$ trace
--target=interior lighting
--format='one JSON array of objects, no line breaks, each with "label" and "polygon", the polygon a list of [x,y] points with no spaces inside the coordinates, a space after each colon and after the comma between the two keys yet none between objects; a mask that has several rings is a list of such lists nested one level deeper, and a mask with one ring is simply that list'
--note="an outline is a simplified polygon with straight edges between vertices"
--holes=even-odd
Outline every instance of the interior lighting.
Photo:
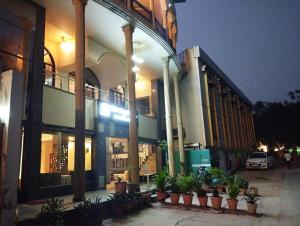
[{"label": "interior lighting", "polygon": [[135,63],[140,64],[144,63],[144,59],[136,56],[137,55],[133,55],[132,58],[132,59]]},{"label": "interior lighting", "polygon": [[140,70],[140,68],[136,65],[134,65],[134,67],[132,69],[133,72],[139,72]]},{"label": "interior lighting", "polygon": [[72,51],[73,47],[73,42],[70,40],[65,40],[63,36],[62,38],[62,42],[61,40],[60,46],[64,52],[69,53]]}]

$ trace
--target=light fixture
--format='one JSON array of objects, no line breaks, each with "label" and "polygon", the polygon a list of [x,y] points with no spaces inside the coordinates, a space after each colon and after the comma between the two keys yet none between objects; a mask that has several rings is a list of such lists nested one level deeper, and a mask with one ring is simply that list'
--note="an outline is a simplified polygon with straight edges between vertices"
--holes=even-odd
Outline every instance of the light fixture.
[{"label": "light fixture", "polygon": [[71,40],[65,40],[65,39],[62,35],[62,40],[60,44],[60,46],[64,52],[69,53],[71,52],[73,48],[73,44]]},{"label": "light fixture", "polygon": [[136,65],[134,65],[134,67],[132,69],[133,72],[139,72],[140,70],[140,68]]},{"label": "light fixture", "polygon": [[133,55],[132,58],[132,59],[135,63],[140,64],[144,63],[144,59],[136,56],[137,55]]}]

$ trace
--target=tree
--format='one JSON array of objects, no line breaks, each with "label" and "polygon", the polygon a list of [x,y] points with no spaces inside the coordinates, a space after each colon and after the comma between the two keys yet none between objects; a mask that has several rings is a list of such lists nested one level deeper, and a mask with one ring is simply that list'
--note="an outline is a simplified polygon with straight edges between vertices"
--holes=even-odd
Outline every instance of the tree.
[{"label": "tree", "polygon": [[270,146],[276,146],[278,143],[283,144],[287,147],[291,147],[300,146],[300,102],[289,102],[285,101],[284,103],[278,102],[262,102],[260,101],[255,104],[254,109],[254,119],[256,134],[260,141]]}]

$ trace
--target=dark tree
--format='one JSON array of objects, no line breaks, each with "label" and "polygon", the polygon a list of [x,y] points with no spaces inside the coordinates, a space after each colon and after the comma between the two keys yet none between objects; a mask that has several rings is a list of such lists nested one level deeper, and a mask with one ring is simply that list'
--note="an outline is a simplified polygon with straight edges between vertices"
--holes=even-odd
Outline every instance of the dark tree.
[{"label": "dark tree", "polygon": [[300,102],[289,102],[285,101],[284,103],[278,102],[270,102],[272,103],[258,101],[254,107],[254,117],[255,129],[258,139],[267,144],[271,146],[275,146],[277,144],[283,144],[287,147],[291,147],[300,146]]}]

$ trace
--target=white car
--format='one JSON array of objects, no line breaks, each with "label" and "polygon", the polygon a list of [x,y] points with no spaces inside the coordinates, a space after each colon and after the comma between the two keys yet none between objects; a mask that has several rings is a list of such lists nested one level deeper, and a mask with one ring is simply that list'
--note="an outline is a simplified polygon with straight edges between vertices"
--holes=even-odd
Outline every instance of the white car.
[{"label": "white car", "polygon": [[246,169],[267,169],[274,166],[274,157],[265,152],[254,152],[250,154],[246,162]]}]

